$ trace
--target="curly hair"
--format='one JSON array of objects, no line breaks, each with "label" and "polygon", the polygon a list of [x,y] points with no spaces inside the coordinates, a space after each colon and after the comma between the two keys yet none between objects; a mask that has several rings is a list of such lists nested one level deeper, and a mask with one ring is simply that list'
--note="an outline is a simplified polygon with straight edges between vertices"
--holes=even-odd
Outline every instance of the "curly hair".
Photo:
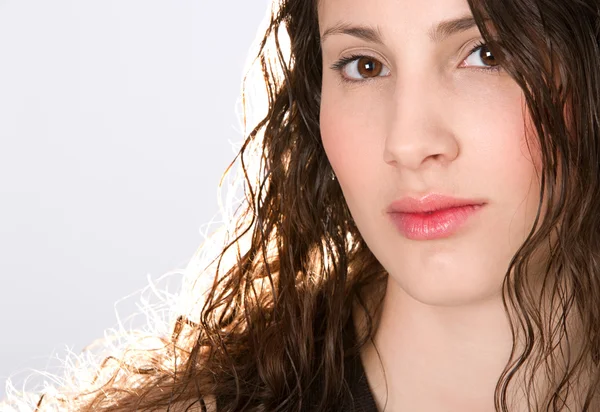
[{"label": "curly hair", "polygon": [[[178,299],[186,297],[194,304],[179,305],[169,322],[170,334],[134,335],[117,353],[104,358],[91,379],[73,379],[79,383],[30,399],[36,410],[119,411],[142,410],[207,410],[211,399],[219,411],[335,411],[350,394],[344,376],[344,359],[355,355],[377,330],[379,305],[386,291],[387,273],[370,251],[354,223],[324,151],[318,127],[322,71],[317,0],[281,0],[273,3],[270,19],[253,63],[265,82],[266,114],[250,129],[236,158],[223,175],[227,176],[238,161],[246,195],[226,229],[227,237],[215,260],[203,261],[199,252],[188,268],[190,278]],[[561,411],[577,378],[586,373],[589,378],[581,399],[582,411],[592,410],[600,384],[600,179],[600,6],[597,0],[467,0],[484,40],[522,90],[535,130],[542,161],[539,210],[533,228],[511,261],[503,282],[503,302],[511,321],[514,351],[496,385],[495,409],[508,412],[508,386],[522,369],[531,372],[525,386],[531,410]],[[565,370],[557,367],[556,342],[569,342],[567,319],[571,313],[577,315],[584,339],[577,357],[567,360]],[[551,248],[543,276],[545,306],[541,305],[527,280],[527,265],[541,247]],[[536,395],[532,376],[543,369],[550,380],[545,394]],[[352,312],[360,309],[366,318],[365,327],[351,334]],[[247,84],[252,68],[243,82],[244,125],[248,117]],[[516,339],[523,334],[526,346],[518,353]],[[492,34],[486,20],[493,22]]]}]

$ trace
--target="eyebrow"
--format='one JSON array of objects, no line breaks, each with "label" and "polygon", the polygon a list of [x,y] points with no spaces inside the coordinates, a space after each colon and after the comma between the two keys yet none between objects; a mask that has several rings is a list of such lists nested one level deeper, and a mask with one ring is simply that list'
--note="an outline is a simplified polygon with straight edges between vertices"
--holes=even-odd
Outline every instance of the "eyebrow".
[{"label": "eyebrow", "polygon": [[[332,27],[327,29],[321,37],[321,44],[329,36],[337,34],[347,34],[372,43],[383,45],[382,35],[380,29],[369,26],[352,25],[344,22],[340,22]],[[428,36],[431,41],[437,43],[441,42],[451,35],[466,31],[477,25],[474,19],[470,14],[459,18],[442,21],[430,28],[428,32]]]}]

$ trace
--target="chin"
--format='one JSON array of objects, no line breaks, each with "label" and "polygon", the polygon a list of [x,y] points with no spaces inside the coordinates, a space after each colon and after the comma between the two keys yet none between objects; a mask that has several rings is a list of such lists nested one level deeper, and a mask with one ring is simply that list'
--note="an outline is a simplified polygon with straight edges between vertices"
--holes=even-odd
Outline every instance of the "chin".
[{"label": "chin", "polygon": [[432,306],[451,307],[465,306],[483,303],[492,300],[501,300],[502,286],[502,279],[489,279],[482,281],[481,277],[471,276],[462,272],[440,276],[439,273],[429,275],[421,273],[418,279],[401,276],[394,276],[391,272],[388,281],[388,291],[395,288],[400,294],[426,305]]}]

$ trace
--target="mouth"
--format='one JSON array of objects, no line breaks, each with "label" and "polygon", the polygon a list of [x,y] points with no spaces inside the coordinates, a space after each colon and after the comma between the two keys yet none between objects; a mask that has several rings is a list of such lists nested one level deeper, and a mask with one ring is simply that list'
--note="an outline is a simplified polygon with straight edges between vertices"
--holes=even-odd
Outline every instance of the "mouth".
[{"label": "mouth", "polygon": [[487,202],[482,199],[468,199],[460,198],[434,193],[430,194],[420,198],[410,197],[405,197],[391,203],[388,207],[387,211],[390,213],[418,213],[435,212],[444,209],[473,205],[481,205]]},{"label": "mouth", "polygon": [[405,237],[412,240],[431,240],[445,238],[452,236],[468,222],[471,217],[477,213],[485,204],[465,204],[456,206],[442,208],[434,210],[411,212],[390,212],[389,215],[393,223],[401,234]]}]

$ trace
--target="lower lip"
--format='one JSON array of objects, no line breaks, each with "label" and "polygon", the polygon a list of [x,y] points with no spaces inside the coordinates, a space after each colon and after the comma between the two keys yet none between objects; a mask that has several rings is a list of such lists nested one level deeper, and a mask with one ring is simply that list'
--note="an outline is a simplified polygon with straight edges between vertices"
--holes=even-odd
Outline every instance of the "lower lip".
[{"label": "lower lip", "polygon": [[413,240],[429,240],[449,237],[465,224],[469,218],[480,209],[483,205],[469,205],[458,207],[445,209],[433,212],[431,214],[423,213],[390,213],[392,220],[400,232],[407,238]]}]

